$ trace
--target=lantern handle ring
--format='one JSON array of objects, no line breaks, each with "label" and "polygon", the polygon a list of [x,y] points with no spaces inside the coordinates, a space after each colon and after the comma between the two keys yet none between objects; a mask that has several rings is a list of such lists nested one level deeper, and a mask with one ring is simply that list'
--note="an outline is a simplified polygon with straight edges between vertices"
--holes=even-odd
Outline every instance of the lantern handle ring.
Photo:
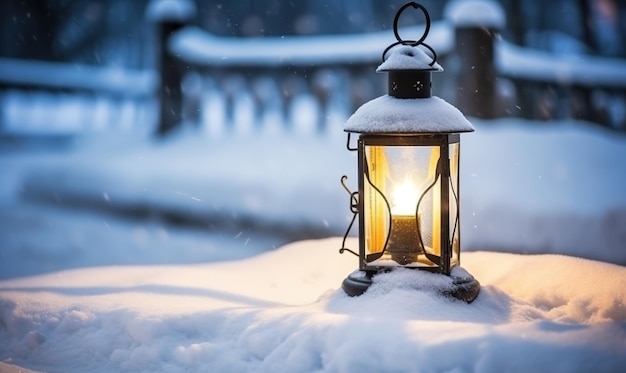
[{"label": "lantern handle ring", "polygon": [[[415,2],[409,2],[399,9],[395,16],[393,24],[393,29],[394,35],[397,41],[388,46],[383,52],[382,56],[382,60],[384,63],[387,52],[392,48],[400,44],[414,47],[417,46],[422,45],[432,53],[433,59],[429,66],[433,66],[437,60],[437,55],[433,48],[424,42],[430,31],[431,22],[429,14],[425,7]],[[400,37],[398,30],[398,22],[402,12],[409,7],[421,10],[425,17],[425,30],[421,37],[417,40],[405,40]]]},{"label": "lantern handle ring", "polygon": [[[424,6],[415,2],[409,2],[400,8],[396,14],[394,19],[393,28],[394,34],[397,41],[401,43],[413,46],[416,46],[422,43],[426,38],[430,30],[431,23],[429,14]],[[410,6],[416,9],[420,9],[424,14],[426,22],[425,29],[423,35],[417,41],[405,40],[400,37],[398,30],[398,24],[401,13]]]}]

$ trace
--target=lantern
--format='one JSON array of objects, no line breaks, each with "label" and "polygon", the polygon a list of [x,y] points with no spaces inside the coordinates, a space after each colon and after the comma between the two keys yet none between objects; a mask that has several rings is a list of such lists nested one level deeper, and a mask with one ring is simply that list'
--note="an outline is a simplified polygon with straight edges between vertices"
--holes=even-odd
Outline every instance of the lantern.
[{"label": "lantern", "polygon": [[[354,217],[346,233],[340,252],[348,251],[359,256],[359,269],[345,279],[342,288],[351,296],[360,295],[371,285],[373,275],[400,267],[427,271],[450,276],[450,285],[440,292],[471,302],[478,296],[480,285],[472,276],[460,268],[460,224],[459,177],[460,133],[474,131],[473,127],[458,109],[443,100],[431,94],[431,72],[444,71],[437,62],[434,50],[424,42],[430,27],[429,15],[423,6],[412,2],[401,7],[394,19],[394,33],[397,40],[383,52],[383,61],[376,72],[388,72],[388,93],[361,106],[347,121],[345,130],[348,134],[348,150],[357,151],[358,165],[358,192],[351,192],[346,185],[346,175],[341,179],[345,189],[350,193],[351,207]],[[400,13],[411,6],[424,12],[426,20],[426,28],[423,36],[417,41],[400,39],[397,26]],[[359,229],[359,246],[358,253],[345,247],[346,238],[357,216]],[[359,134],[356,148],[351,143],[351,134]]]}]

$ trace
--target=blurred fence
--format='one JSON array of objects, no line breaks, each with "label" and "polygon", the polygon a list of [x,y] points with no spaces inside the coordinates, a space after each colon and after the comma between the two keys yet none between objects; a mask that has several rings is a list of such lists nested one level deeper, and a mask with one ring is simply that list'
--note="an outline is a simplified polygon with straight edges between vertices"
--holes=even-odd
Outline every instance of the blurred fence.
[{"label": "blurred fence", "polygon": [[[601,57],[556,55],[510,44],[500,38],[498,29],[482,25],[453,27],[449,22],[438,22],[432,26],[428,42],[437,52],[439,62],[447,71],[433,75],[433,92],[459,107],[466,115],[484,118],[521,117],[536,120],[563,119],[580,119],[620,131],[626,131],[626,61]],[[381,53],[393,39],[389,32],[341,37],[304,37],[285,39],[240,40],[215,37],[195,28],[181,30],[173,39],[172,49],[185,63],[185,68],[197,72],[194,89],[188,90],[186,96],[188,100],[200,102],[201,98],[194,96],[209,89],[218,91],[224,98],[228,120],[236,111],[237,97],[248,96],[252,98],[256,115],[260,118],[266,110],[272,110],[277,101],[286,117],[295,97],[304,94],[314,98],[318,105],[319,130],[324,131],[332,104],[340,101],[348,114],[367,101],[386,92],[386,77],[373,72],[381,62]],[[403,29],[402,34],[418,35],[423,31],[419,27]],[[205,110],[211,110],[210,105],[198,105]]]},{"label": "blurred fence", "polygon": [[[373,73],[381,60],[381,53],[394,39],[390,31],[369,34],[249,39],[218,37],[185,24],[183,17],[155,19],[160,42],[157,73],[70,65],[0,59],[0,132],[15,133],[63,128],[71,132],[102,128],[140,128],[164,134],[184,123],[193,123],[210,128],[214,132],[237,132],[244,121],[251,131],[262,131],[273,125],[275,130],[293,130],[301,118],[307,120],[311,131],[324,133],[337,112],[344,119],[359,106],[386,91],[385,75]],[[466,115],[487,118],[511,116],[542,120],[572,118],[593,122],[620,131],[626,131],[626,61],[588,56],[561,56],[514,46],[500,39],[499,30],[504,24],[492,23],[484,24],[485,17],[478,17],[475,23],[442,21],[433,23],[427,42],[437,51],[439,61],[446,70],[433,76],[433,92],[459,107]],[[401,33],[409,38],[423,33],[420,26],[401,29]],[[308,100],[310,110],[298,109],[303,99]]]},{"label": "blurred fence", "polygon": [[501,95],[506,95],[507,90],[511,91],[506,112],[499,115],[511,115],[534,119],[546,120],[556,118],[572,118],[590,121],[622,132],[626,131],[626,61],[622,60],[589,56],[553,55],[549,53],[518,47],[500,40],[497,44],[497,55],[494,63],[500,79],[507,82],[510,87],[502,87]]},{"label": "blurred fence", "polygon": [[71,135],[86,131],[109,130],[133,130],[144,129],[145,123],[155,122],[154,108],[157,103],[154,94],[156,80],[152,71],[135,71],[117,68],[0,58],[0,135]]}]

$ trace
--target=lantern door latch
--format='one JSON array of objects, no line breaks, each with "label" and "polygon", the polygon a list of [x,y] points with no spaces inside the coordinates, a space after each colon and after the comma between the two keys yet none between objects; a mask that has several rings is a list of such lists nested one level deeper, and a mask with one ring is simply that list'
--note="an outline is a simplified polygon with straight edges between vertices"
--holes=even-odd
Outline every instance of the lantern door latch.
[{"label": "lantern door latch", "polygon": [[341,183],[343,187],[347,192],[350,196],[350,210],[353,214],[352,218],[344,235],[342,242],[342,246],[338,252],[342,254],[347,251],[359,257],[359,254],[352,250],[345,247],[345,243],[348,236],[359,212],[359,207],[358,192],[354,192],[350,190],[346,183],[347,177],[345,174],[341,179]]}]

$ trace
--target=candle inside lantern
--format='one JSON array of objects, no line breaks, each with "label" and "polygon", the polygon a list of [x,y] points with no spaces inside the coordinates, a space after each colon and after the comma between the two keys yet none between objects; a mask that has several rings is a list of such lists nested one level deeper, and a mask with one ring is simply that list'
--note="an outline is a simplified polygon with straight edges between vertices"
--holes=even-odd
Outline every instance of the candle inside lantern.
[{"label": "candle inside lantern", "polygon": [[393,215],[410,215],[415,216],[417,201],[418,203],[418,192],[413,182],[407,178],[403,183],[395,187],[392,194],[392,200],[393,206],[391,210]]},{"label": "candle inside lantern", "polygon": [[392,194],[391,227],[388,250],[391,255],[391,259],[402,265],[409,264],[418,261],[418,255],[424,253],[419,237],[419,214],[416,214],[417,203],[419,198],[417,189],[413,183],[408,179],[395,188]]}]

